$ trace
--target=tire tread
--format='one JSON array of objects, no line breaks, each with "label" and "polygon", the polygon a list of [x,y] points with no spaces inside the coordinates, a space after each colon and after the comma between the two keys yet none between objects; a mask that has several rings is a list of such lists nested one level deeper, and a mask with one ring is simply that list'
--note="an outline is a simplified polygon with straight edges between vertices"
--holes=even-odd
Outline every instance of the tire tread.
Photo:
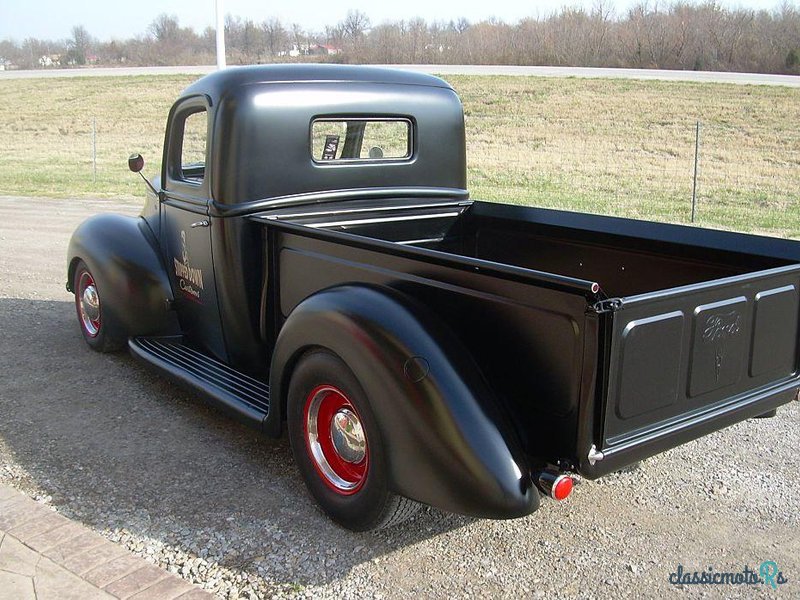
[{"label": "tire tread", "polygon": [[399,494],[393,494],[388,501],[382,518],[373,529],[380,529],[389,528],[400,524],[411,518],[418,512],[422,505],[420,503]]}]

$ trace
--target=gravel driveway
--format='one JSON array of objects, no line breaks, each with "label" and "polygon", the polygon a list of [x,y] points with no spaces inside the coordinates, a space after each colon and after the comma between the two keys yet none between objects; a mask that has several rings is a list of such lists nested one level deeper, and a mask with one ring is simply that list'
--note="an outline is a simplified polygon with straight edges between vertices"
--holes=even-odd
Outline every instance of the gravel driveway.
[{"label": "gravel driveway", "polygon": [[[594,482],[582,482],[569,500],[558,505],[547,500],[533,516],[511,521],[478,520],[426,510],[398,528],[371,534],[354,534],[335,527],[315,509],[293,465],[287,440],[271,441],[225,417],[201,401],[143,369],[127,355],[99,355],[88,349],[81,339],[71,298],[64,288],[66,246],[72,229],[86,216],[103,210],[136,214],[140,202],[0,198],[0,478],[139,554],[226,598],[285,596],[345,597],[636,597],[800,597],[800,403],[793,402],[772,419],[748,421],[647,461],[638,468]],[[765,585],[673,586],[668,579],[680,564],[687,571],[757,569],[766,560],[775,561],[789,582],[775,590]]]}]

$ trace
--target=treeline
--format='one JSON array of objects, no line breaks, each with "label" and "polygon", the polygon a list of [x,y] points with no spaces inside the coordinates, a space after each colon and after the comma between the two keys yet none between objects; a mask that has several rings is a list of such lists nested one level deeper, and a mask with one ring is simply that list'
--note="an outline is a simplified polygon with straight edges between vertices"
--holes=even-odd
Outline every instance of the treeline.
[{"label": "treeline", "polygon": [[[787,0],[770,11],[723,7],[717,2],[643,2],[618,15],[610,2],[598,0],[592,9],[568,8],[544,17],[526,18],[512,25],[496,19],[472,23],[462,19],[445,23],[429,23],[422,19],[372,24],[367,14],[351,10],[344,20],[319,32],[308,32],[297,24],[286,24],[272,17],[260,22],[228,16],[225,27],[228,64],[243,64],[296,60],[313,60],[361,63],[493,64],[614,67],[734,71],[800,74],[800,10]],[[98,65],[177,65],[214,64],[215,60],[215,31],[211,27],[200,33],[180,25],[176,17],[160,14],[143,35],[124,41],[98,42],[83,26],[75,26],[69,40],[53,41],[26,39],[21,44],[10,40],[0,41],[0,59],[10,68],[29,68]]]}]

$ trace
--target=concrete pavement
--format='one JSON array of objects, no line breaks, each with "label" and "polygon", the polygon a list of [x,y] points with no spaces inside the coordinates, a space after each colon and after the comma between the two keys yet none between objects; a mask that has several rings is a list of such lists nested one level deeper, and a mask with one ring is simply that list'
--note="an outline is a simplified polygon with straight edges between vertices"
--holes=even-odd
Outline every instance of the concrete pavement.
[{"label": "concrete pavement", "polygon": [[212,595],[180,578],[137,557],[82,525],[60,515],[49,508],[34,501],[5,484],[0,484],[0,600],[111,600],[115,599],[154,600],[211,600]]},{"label": "concrete pavement", "polygon": [[[800,76],[771,74],[701,71],[617,68],[595,68],[501,65],[454,65],[432,64],[428,65],[393,64],[376,66],[403,69],[440,75],[490,75],[630,79],[701,82],[800,87]],[[99,67],[89,68],[0,71],[0,80],[10,79],[77,77],[174,75],[182,74],[205,75],[216,70],[216,66],[163,66],[159,67]]]}]

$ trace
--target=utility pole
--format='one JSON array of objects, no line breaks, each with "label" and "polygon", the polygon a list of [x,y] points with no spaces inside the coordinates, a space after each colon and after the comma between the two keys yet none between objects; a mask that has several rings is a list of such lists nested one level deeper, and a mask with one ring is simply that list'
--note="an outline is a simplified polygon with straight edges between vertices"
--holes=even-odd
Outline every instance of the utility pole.
[{"label": "utility pole", "polygon": [[218,69],[224,69],[226,65],[224,30],[224,0],[216,0],[216,43],[217,65]]}]

